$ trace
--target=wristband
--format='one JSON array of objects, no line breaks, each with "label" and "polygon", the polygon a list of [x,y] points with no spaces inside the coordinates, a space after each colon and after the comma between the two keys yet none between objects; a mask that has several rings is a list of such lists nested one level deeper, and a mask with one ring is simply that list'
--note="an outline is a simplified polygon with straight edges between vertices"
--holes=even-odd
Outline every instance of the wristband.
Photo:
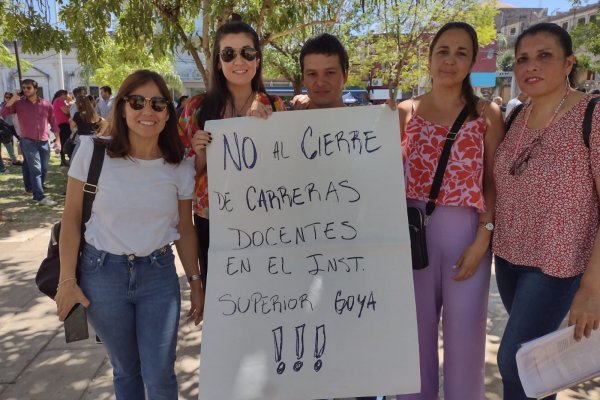
[{"label": "wristband", "polygon": [[188,282],[197,281],[195,280],[200,280],[201,278],[202,277],[198,274],[194,274],[192,275],[187,277]]}]

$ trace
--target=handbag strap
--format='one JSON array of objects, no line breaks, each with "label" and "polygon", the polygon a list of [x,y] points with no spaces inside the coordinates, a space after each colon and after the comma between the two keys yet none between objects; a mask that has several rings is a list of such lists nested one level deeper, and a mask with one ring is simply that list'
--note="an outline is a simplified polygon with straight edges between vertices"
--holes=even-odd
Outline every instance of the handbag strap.
[{"label": "handbag strap", "polygon": [[436,206],[436,203],[439,193],[449,158],[451,148],[459,131],[468,115],[468,110],[467,105],[465,105],[447,134],[443,149],[441,154],[433,181],[429,196],[429,200],[426,205],[426,221],[433,212]]},{"label": "handbag strap", "polygon": [[97,185],[103,164],[105,153],[105,146],[94,139],[94,148],[90,164],[87,180],[83,187],[84,197],[83,195],[82,221],[81,231],[82,237],[85,231],[85,223],[89,220],[94,199],[98,189]]}]

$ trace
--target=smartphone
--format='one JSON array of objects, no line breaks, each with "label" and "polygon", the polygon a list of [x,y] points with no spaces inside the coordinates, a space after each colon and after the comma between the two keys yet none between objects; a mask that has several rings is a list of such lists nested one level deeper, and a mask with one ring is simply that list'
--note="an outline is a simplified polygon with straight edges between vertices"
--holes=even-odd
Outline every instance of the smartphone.
[{"label": "smartphone", "polygon": [[89,338],[87,319],[84,307],[80,304],[76,304],[70,312],[64,321],[65,337],[67,343],[69,343]]}]

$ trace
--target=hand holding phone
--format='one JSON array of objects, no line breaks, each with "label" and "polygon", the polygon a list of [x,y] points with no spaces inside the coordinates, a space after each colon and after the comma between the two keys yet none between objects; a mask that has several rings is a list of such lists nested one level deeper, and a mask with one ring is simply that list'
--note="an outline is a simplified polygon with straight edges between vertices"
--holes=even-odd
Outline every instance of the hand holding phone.
[{"label": "hand holding phone", "polygon": [[81,304],[76,304],[71,310],[64,321],[65,337],[67,343],[82,340],[89,338],[87,319],[85,311],[85,307]]}]

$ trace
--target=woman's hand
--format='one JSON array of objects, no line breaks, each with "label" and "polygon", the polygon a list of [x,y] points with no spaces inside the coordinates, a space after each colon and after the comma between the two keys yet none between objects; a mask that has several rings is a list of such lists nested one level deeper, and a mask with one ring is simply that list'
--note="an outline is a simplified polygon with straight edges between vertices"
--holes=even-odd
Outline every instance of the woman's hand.
[{"label": "woman's hand", "polygon": [[273,112],[271,105],[266,105],[262,103],[259,99],[259,95],[257,95],[246,114],[248,116],[252,116],[260,118],[267,119]]},{"label": "woman's hand", "polygon": [[600,290],[596,287],[589,286],[582,282],[573,299],[570,309],[568,324],[575,325],[575,330],[574,337],[578,342],[583,336],[590,337],[592,330],[597,330],[600,325]]},{"label": "woman's hand", "polygon": [[86,309],[91,304],[77,284],[75,280],[71,281],[66,281],[59,286],[55,299],[57,306],[57,313],[60,321],[64,321],[68,314],[75,305],[79,303],[83,305]]},{"label": "woman's hand", "polygon": [[207,146],[212,142],[212,137],[210,133],[206,131],[202,130],[197,130],[194,134],[192,138],[191,143],[193,149],[196,154],[200,154],[201,152],[205,151]]},{"label": "woman's hand", "polygon": [[200,281],[193,281],[191,288],[190,296],[191,306],[190,310],[187,315],[188,322],[193,320],[196,327],[203,320],[204,300],[205,295],[200,283]]},{"label": "woman's hand", "polygon": [[489,248],[489,241],[476,239],[472,244],[467,247],[456,263],[454,267],[459,272],[452,278],[456,281],[463,281],[472,277],[476,272],[478,267]]}]

